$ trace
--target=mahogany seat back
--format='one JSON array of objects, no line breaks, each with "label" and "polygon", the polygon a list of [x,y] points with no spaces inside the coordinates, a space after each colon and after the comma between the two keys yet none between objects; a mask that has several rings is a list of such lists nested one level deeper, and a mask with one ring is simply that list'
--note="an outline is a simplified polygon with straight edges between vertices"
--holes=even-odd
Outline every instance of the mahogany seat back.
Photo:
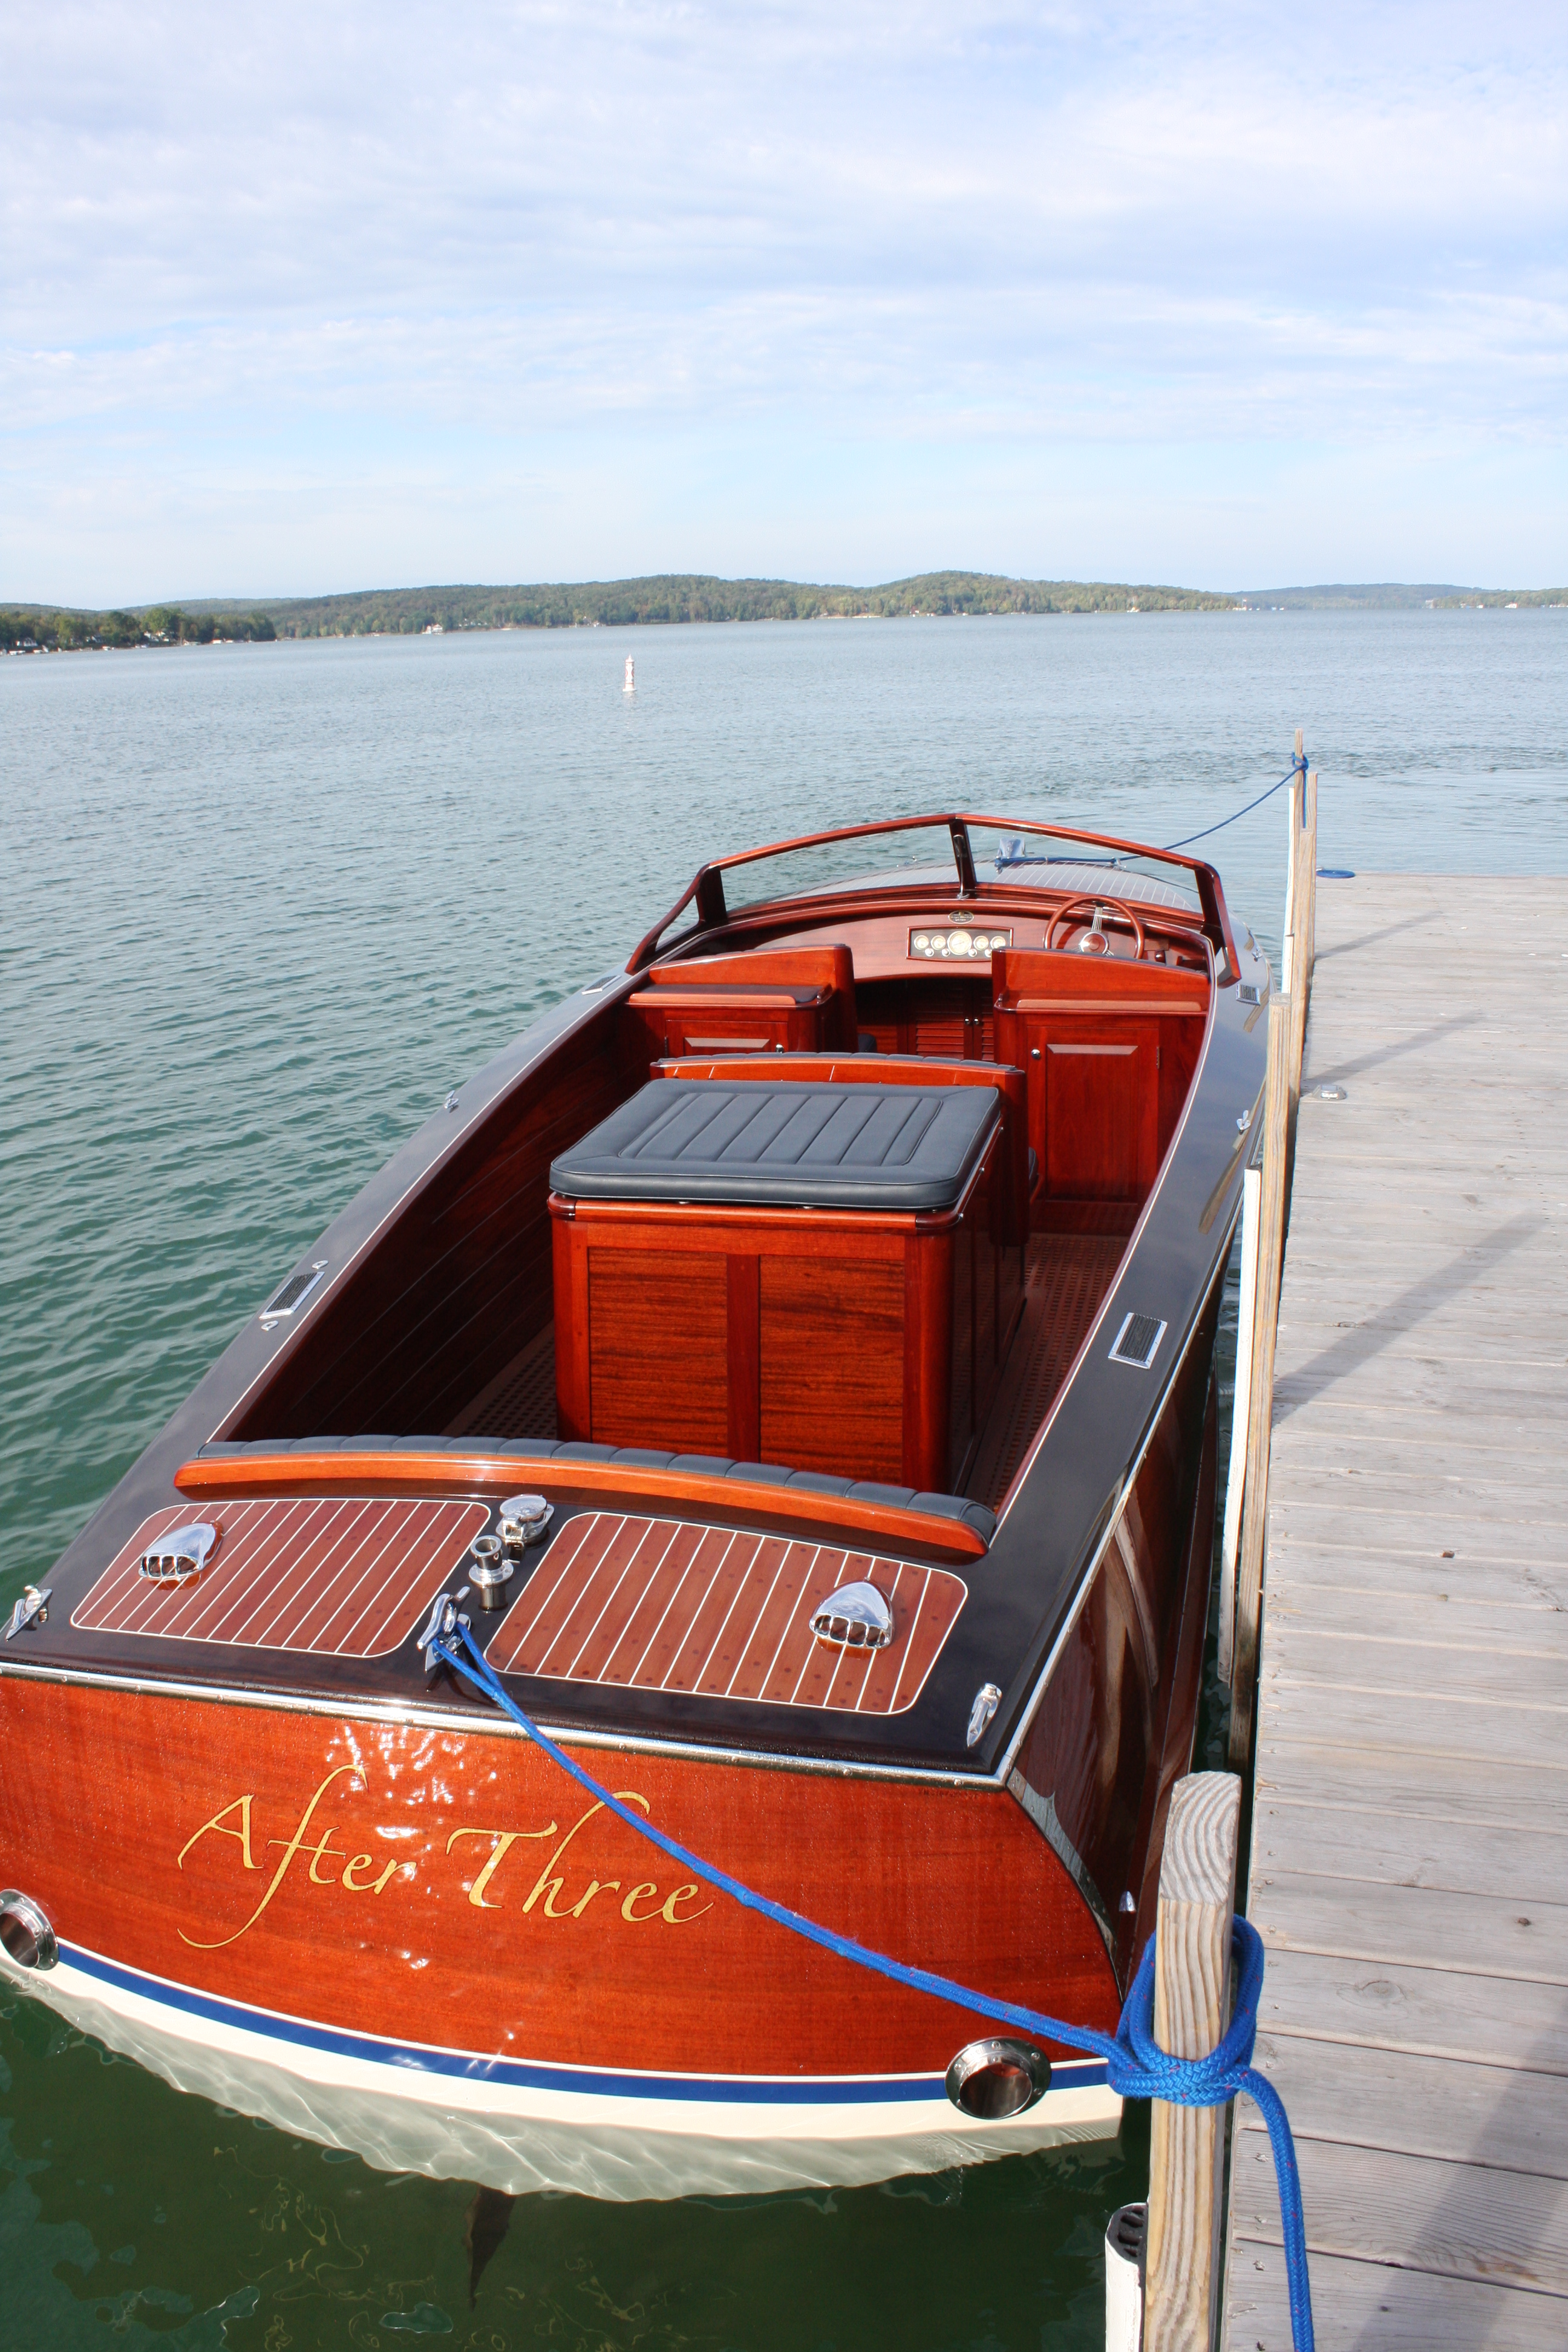
[{"label": "mahogany seat back", "polygon": [[1072,950],[1005,950],[993,955],[996,1052],[1026,1072],[1027,1090],[1027,1141],[1037,1163],[1033,1223],[1044,1230],[1129,1231],[1156,1177],[1162,1155],[1173,1134],[1195,1066],[1207,1013],[1210,984],[1207,973],[1111,956],[1091,958]]},{"label": "mahogany seat back", "polygon": [[703,1053],[857,1051],[858,1038],[852,953],[842,942],[654,964],[645,984],[628,999],[627,1013],[651,1056]]}]

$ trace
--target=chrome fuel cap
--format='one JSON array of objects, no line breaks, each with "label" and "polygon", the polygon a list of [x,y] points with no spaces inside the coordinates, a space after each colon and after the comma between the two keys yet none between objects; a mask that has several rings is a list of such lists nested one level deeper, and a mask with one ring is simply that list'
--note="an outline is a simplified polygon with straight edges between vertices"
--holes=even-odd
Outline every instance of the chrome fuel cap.
[{"label": "chrome fuel cap", "polygon": [[535,1494],[520,1494],[501,1502],[499,1515],[499,1534],[509,1552],[518,1553],[543,1539],[553,1515],[553,1507],[544,1496]]},{"label": "chrome fuel cap", "polygon": [[515,1573],[512,1561],[505,1556],[500,1538],[486,1534],[475,1538],[471,1547],[471,1561],[467,1570],[468,1581],[479,1593],[482,1609],[492,1612],[502,1608],[506,1596],[505,1588]]}]

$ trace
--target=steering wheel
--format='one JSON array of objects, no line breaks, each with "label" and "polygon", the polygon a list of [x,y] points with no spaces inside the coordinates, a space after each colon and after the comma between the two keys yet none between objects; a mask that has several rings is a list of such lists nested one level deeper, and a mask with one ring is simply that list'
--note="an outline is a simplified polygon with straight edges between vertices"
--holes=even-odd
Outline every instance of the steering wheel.
[{"label": "steering wheel", "polygon": [[[1053,947],[1058,928],[1086,910],[1091,917],[1102,908],[1121,916],[1130,926],[1134,936],[1134,960],[1142,960],[1145,943],[1143,928],[1136,909],[1124,900],[1095,894],[1075,898],[1058,909],[1047,925],[1045,944],[1047,950]],[[1079,951],[1105,955],[1111,951],[1108,934],[1091,928],[1078,941]]]}]

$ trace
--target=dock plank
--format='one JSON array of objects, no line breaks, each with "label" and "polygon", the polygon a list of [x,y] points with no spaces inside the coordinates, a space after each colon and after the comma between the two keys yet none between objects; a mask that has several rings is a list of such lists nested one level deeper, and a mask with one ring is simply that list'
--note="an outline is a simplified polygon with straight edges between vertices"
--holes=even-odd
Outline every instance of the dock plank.
[{"label": "dock plank", "polygon": [[[1568,2312],[1562,2298],[1489,2282],[1458,2280],[1406,2266],[1320,2254],[1312,2262],[1313,2306],[1318,2352],[1561,2352],[1568,2329]],[[1233,2266],[1227,2306],[1226,2342],[1237,2352],[1290,2352],[1291,2337],[1283,2254],[1271,2243],[1250,2242],[1241,2245],[1239,2272]]]},{"label": "dock plank", "polygon": [[[1309,2218],[1309,2251],[1412,2268],[1453,2279],[1489,2281],[1561,2296],[1568,2295],[1568,2182],[1454,2160],[1306,2139],[1298,2143],[1303,2204]],[[1239,2138],[1232,2191],[1241,2242],[1280,2244],[1283,2236],[1267,2135],[1246,2130]],[[1560,2307],[1560,2320],[1568,2324],[1568,2307]]]},{"label": "dock plank", "polygon": [[1558,1832],[1510,1829],[1506,1838],[1479,1833],[1471,1825],[1445,1818],[1359,1809],[1352,1813],[1319,1801],[1260,1798],[1255,1818],[1253,1856],[1258,1881],[1282,1872],[1410,1887],[1442,1888],[1457,1894],[1508,1898],[1531,1905],[1562,1902],[1568,1890],[1568,1818]]},{"label": "dock plank", "polygon": [[1280,1948],[1365,1960],[1394,1960],[1409,1966],[1568,1986],[1568,1906],[1531,1895],[1525,1910],[1521,1895],[1479,1895],[1447,1887],[1417,1886],[1293,1871],[1256,1877],[1257,1905],[1253,1922]]},{"label": "dock plank", "polygon": [[[1356,2061],[1357,2093],[1374,2106],[1377,2119],[1364,2144],[1406,2154],[1469,2160],[1497,2170],[1568,2180],[1568,2148],[1562,2131],[1563,2095],[1560,2079],[1515,2068],[1501,2068],[1393,2051],[1364,2051]],[[1336,2142],[1345,2125],[1342,2053],[1332,2044],[1312,2063],[1314,2053],[1295,2045],[1289,2054],[1298,2061],[1290,2118],[1296,2138]],[[1281,2061],[1281,2049],[1271,2035],[1258,2036],[1259,2063],[1270,2071]],[[1251,2104],[1243,2102],[1238,2117],[1241,2140],[1264,2132]]]},{"label": "dock plank", "polygon": [[[1568,880],[1363,877],[1320,887],[1319,939],[1279,1316],[1248,1908],[1269,1949],[1257,2060],[1280,2088],[1299,2135],[1319,2346],[1379,2352],[1568,2344]],[[1239,2102],[1233,2148],[1224,2342],[1236,2352],[1284,2352],[1290,2339],[1272,2168],[1256,2109]],[[1500,925],[1533,946],[1503,966],[1493,952]],[[1347,1094],[1329,1104],[1313,1088],[1332,1080]]]}]

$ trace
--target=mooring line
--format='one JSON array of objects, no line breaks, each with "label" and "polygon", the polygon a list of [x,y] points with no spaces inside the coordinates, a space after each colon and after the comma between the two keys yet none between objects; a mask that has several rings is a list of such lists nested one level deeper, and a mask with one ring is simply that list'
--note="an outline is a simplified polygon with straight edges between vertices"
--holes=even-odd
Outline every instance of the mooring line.
[{"label": "mooring line", "polygon": [[437,1635],[429,1648],[505,1713],[527,1737],[613,1814],[706,1884],[822,1948],[901,1985],[1026,2032],[1103,2058],[1110,2087],[1120,2095],[1191,2106],[1221,2106],[1243,2091],[1258,2105],[1268,2127],[1280,2199],[1294,2352],[1313,2352],[1314,2340],[1300,2186],[1290,2126],[1278,2092],[1251,2064],[1265,1965],[1263,1942],[1250,1922],[1238,1916],[1233,1920],[1233,1950],[1241,1969],[1235,2009],[1226,2034],[1207,2057],[1181,2060],[1162,2050],[1153,2035],[1155,1938],[1147,1943],[1113,2036],[983,1995],[944,1977],[896,1961],[762,1895],[696,1854],[624,1803],[534,1724],[503,1687],[464,1623],[456,1628],[468,1659]]},{"label": "mooring line", "polygon": [[1297,755],[1287,773],[1250,803],[1211,826],[1176,842],[1163,845],[1166,850],[1177,850],[1205,839],[1247,814],[1289,783],[1307,773],[1307,761],[1304,755]]}]

